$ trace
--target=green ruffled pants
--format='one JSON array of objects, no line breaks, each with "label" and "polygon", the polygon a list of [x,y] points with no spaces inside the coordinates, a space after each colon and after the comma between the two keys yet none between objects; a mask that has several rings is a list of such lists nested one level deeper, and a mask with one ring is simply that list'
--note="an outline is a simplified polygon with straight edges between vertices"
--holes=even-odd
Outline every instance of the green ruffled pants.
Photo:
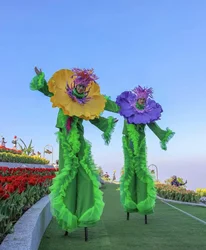
[{"label": "green ruffled pants", "polygon": [[147,167],[146,154],[146,143],[144,130],[139,130],[133,125],[127,125],[126,124],[127,128],[125,128],[126,133],[123,137],[124,161],[125,159],[124,168],[124,173],[121,178],[120,185],[120,190],[121,202],[126,212],[138,212],[145,215],[153,213],[156,197],[156,192],[154,182],[150,173]]},{"label": "green ruffled pants", "polygon": [[90,144],[84,140],[83,131],[79,130],[77,126],[78,122],[78,119],[73,122],[71,130],[67,133],[66,129],[59,133],[60,152],[59,165],[60,167],[59,172],[53,181],[53,184],[50,189],[51,193],[50,195],[52,212],[58,223],[61,228],[66,231],[71,232],[80,227],[86,227],[95,225],[100,219],[103,211],[104,205],[102,192],[99,188],[100,184],[98,180],[98,175],[92,157]]}]

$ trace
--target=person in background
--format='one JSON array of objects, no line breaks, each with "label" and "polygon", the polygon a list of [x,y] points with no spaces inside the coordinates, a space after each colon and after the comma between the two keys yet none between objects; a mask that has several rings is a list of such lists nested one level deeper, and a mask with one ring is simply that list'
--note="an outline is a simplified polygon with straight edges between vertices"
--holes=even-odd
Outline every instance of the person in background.
[{"label": "person in background", "polygon": [[4,137],[2,137],[1,145],[2,147],[6,147],[6,143],[8,142],[6,142]]},{"label": "person in background", "polygon": [[177,180],[177,176],[173,176],[172,179],[171,185],[173,186],[180,187],[178,186],[183,186],[187,184],[187,179],[185,183],[181,183]]},{"label": "person in background", "polygon": [[115,181],[116,179],[116,170],[114,170],[113,175],[112,181]]},{"label": "person in background", "polygon": [[13,149],[17,149],[17,136],[14,136],[14,137],[13,141],[12,139]]},{"label": "person in background", "polygon": [[104,176],[107,180],[109,177],[110,177],[107,171]]}]

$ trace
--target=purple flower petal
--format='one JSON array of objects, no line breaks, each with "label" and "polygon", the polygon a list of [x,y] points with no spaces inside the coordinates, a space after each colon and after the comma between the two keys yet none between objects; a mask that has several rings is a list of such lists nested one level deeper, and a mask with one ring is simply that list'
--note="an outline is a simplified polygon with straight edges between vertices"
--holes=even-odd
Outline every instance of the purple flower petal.
[{"label": "purple flower petal", "polygon": [[134,93],[130,91],[125,91],[118,96],[116,100],[117,105],[120,107],[120,112],[119,110],[120,115],[124,117],[130,125],[131,124],[146,124],[159,120],[163,111],[161,105],[157,103],[149,98],[148,98],[146,102],[145,107],[142,111],[136,107],[137,99],[138,101],[138,96]]}]

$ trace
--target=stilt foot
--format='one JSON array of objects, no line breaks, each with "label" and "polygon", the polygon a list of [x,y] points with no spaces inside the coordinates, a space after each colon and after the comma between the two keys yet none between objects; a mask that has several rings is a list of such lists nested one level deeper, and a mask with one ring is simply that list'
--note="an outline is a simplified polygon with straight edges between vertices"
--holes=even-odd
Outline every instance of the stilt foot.
[{"label": "stilt foot", "polygon": [[147,224],[147,215],[145,215],[145,224]]},{"label": "stilt foot", "polygon": [[89,241],[88,240],[88,228],[86,227],[84,228],[85,232],[85,242]]},{"label": "stilt foot", "polygon": [[127,220],[129,220],[130,215],[128,211],[127,214]]}]

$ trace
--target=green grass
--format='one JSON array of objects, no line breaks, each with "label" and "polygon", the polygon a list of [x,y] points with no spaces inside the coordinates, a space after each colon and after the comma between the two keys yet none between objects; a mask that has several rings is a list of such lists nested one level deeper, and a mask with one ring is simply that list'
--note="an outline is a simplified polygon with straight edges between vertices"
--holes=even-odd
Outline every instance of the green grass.
[{"label": "green grass", "polygon": [[195,206],[187,205],[183,205],[174,203],[170,202],[172,203],[168,203],[190,214],[206,222],[206,207]]},{"label": "green grass", "polygon": [[205,248],[206,232],[206,226],[184,214],[174,209],[158,200],[155,211],[153,215],[148,216],[148,224],[144,225],[144,217],[138,214],[130,214],[130,221],[126,221],[126,214],[121,207],[119,199],[119,191],[116,190],[118,186],[114,184],[107,184],[106,188],[104,192],[105,207],[101,222],[89,230],[89,241],[84,243],[84,232],[82,228],[66,237],[63,236],[64,232],[60,229],[59,229],[54,219],[50,224],[42,240],[39,250],[82,250],[80,249],[89,250],[125,250],[130,249],[151,250],[184,250],[188,249],[197,250],[201,250]]}]

